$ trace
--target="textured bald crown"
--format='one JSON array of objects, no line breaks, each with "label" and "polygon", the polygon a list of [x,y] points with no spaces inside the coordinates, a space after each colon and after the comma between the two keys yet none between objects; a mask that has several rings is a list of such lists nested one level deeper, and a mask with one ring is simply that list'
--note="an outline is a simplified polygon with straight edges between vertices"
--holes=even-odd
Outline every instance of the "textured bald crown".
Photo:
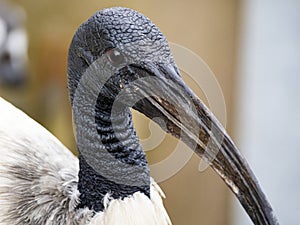
[{"label": "textured bald crown", "polygon": [[167,40],[161,32],[148,18],[134,10],[126,8],[116,7],[98,11],[79,27],[73,38],[69,51],[68,70],[69,79],[68,80],[71,99],[72,100],[75,89],[80,78],[88,66],[104,54],[108,49],[117,48],[124,52],[128,60],[128,63],[133,62],[149,61],[166,62],[174,63],[168,44]]}]

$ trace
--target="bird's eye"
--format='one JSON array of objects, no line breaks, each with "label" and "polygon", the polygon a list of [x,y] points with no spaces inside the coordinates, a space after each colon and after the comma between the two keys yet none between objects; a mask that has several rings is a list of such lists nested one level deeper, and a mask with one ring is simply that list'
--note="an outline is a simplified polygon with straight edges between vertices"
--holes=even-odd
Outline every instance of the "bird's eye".
[{"label": "bird's eye", "polygon": [[107,56],[110,62],[115,66],[117,66],[123,63],[125,59],[124,60],[124,56],[121,51],[115,48],[111,49],[109,49],[106,53]]}]

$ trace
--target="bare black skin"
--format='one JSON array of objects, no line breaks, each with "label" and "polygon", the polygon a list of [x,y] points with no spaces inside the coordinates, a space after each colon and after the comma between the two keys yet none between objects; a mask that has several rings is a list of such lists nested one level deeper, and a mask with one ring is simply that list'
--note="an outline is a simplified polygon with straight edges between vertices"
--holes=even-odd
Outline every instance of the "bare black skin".
[{"label": "bare black skin", "polygon": [[[77,136],[80,164],[79,183],[78,187],[81,194],[81,203],[79,207],[88,207],[99,211],[103,210],[103,197],[108,191],[116,198],[124,198],[139,190],[149,196],[150,175],[148,165],[132,123],[129,106],[151,118],[160,117],[164,123],[159,124],[167,132],[180,139],[200,156],[206,159],[211,167],[217,172],[236,196],[255,225],[273,225],[278,224],[271,207],[246,161],[241,155],[231,139],[217,120],[202,102],[183,81],[171,53],[166,39],[156,26],[147,18],[134,10],[123,8],[113,8],[99,11],[94,15],[79,28],[74,37],[69,51],[68,74],[70,97],[74,112],[74,105],[83,106],[78,111],[78,116],[74,118],[76,127],[84,127],[84,133],[78,131]],[[94,69],[90,76],[101,80],[107,68],[113,73],[97,91],[95,106],[92,110],[95,114],[90,123],[96,123],[96,132],[85,128],[87,121],[82,125],[82,117],[89,113],[83,105],[85,100],[93,97],[93,88],[84,88],[78,91],[84,75],[92,65]],[[117,167],[115,162],[105,161],[106,155],[110,155],[125,166],[129,165],[136,166],[138,172],[131,173],[123,168]],[[118,180],[127,180],[130,185],[119,183],[106,178],[111,175]],[[90,144],[97,136],[101,138],[101,143]],[[113,103],[118,103],[119,107],[113,114]],[[80,144],[81,140],[89,139],[88,144]],[[118,132],[113,129],[113,124],[117,124]],[[94,160],[96,165],[91,165],[88,161]],[[140,185],[131,185],[138,181]],[[119,98],[120,93],[126,93]],[[76,95],[80,100],[76,102]]]}]

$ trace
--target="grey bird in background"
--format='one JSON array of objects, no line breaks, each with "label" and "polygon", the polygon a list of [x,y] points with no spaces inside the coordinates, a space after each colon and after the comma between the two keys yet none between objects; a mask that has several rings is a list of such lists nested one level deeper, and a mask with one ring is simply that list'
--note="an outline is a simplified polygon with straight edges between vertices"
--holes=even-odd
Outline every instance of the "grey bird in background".
[{"label": "grey bird in background", "polygon": [[79,159],[75,158],[61,143],[42,127],[5,100],[0,99],[0,224],[50,224],[61,225],[65,224],[130,225],[164,225],[172,224],[162,203],[164,194],[151,177],[148,165],[133,124],[130,108],[135,109],[151,119],[159,117],[156,121],[165,131],[180,139],[200,156],[207,160],[209,164],[220,176],[237,197],[254,223],[258,225],[273,225],[278,224],[271,207],[249,167],[224,129],[208,109],[183,81],[170,51],[166,38],[152,22],[142,14],[130,9],[117,7],[99,11],[82,24],[75,34],[69,49],[68,68],[68,83]]},{"label": "grey bird in background", "polygon": [[20,7],[14,4],[2,0],[0,3],[0,85],[12,87],[22,85],[26,80],[28,75],[27,72],[27,63],[28,59],[27,55],[28,47],[27,33],[25,27],[25,19],[26,15],[24,10]]}]

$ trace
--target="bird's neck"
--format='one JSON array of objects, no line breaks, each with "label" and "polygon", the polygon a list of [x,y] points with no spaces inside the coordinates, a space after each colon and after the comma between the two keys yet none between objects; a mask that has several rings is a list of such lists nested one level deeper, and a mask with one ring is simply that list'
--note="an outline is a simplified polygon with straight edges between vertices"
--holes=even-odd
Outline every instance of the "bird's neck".
[{"label": "bird's neck", "polygon": [[85,99],[77,103],[76,109],[73,108],[73,114],[76,130],[76,139],[79,152],[79,161],[80,165],[78,189],[80,193],[80,208],[87,207],[96,211],[103,211],[103,202],[104,196],[108,194],[115,199],[127,197],[138,191],[145,193],[148,197],[150,193],[150,175],[149,170],[144,152],[143,152],[134,128],[131,115],[129,108],[125,107],[112,114],[112,105],[110,101],[103,96],[99,95],[94,107],[92,107],[93,103]]}]

